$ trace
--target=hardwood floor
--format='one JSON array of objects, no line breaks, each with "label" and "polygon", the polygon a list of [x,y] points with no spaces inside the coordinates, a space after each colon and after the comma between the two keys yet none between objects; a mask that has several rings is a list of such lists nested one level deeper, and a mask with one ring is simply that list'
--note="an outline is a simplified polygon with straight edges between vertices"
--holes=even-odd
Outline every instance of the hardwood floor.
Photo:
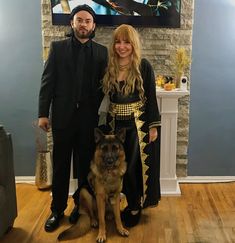
[{"label": "hardwood floor", "polygon": [[[107,224],[107,243],[230,243],[235,242],[235,182],[231,183],[195,184],[181,184],[182,197],[163,197],[158,207],[144,210],[142,215],[141,222],[138,226],[130,229],[130,235],[127,239],[118,235],[112,222]],[[50,213],[50,201],[51,199],[49,191],[39,191],[34,185],[24,184],[17,184],[18,217],[15,219],[14,227],[10,232],[0,239],[0,243],[52,243],[56,242],[56,237],[61,231],[69,226],[68,220],[68,216],[74,206],[70,197],[67,210],[65,212],[66,217],[61,221],[61,227],[51,234],[44,231],[44,224],[46,219]],[[97,229],[92,229],[89,233],[81,238],[71,241],[65,241],[73,243],[91,243],[95,241]]]}]

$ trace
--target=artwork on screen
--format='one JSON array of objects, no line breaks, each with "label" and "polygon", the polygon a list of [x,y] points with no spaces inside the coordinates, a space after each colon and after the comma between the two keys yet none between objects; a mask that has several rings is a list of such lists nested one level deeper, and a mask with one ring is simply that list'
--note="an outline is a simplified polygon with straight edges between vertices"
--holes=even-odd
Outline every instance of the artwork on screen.
[{"label": "artwork on screen", "polygon": [[181,0],[51,0],[52,17],[52,21],[53,25],[69,25],[69,14],[74,7],[81,4],[86,4],[93,8],[93,9],[97,15],[97,25],[103,25],[116,26],[124,23],[132,25],[138,27],[157,27],[180,28],[180,16]]}]

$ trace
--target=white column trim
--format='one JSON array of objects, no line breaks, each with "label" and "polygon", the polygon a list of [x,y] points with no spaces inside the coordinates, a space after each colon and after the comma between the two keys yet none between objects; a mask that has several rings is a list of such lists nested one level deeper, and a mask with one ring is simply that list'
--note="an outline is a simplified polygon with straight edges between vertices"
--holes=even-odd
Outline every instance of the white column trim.
[{"label": "white column trim", "polygon": [[160,112],[161,116],[161,137],[160,160],[160,172],[161,194],[164,195],[178,196],[182,194],[181,193],[178,181],[176,175],[176,163],[177,141],[177,129],[178,107],[178,99],[183,96],[189,95],[189,91],[174,90],[170,91],[166,91],[163,89],[156,89],[156,93]]}]

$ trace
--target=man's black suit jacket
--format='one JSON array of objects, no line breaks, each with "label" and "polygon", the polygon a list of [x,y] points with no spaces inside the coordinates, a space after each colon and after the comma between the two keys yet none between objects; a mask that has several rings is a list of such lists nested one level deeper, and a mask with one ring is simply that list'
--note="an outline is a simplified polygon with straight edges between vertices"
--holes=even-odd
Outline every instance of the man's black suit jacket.
[{"label": "man's black suit jacket", "polygon": [[[73,60],[72,37],[64,40],[51,43],[50,52],[47,61],[45,62],[44,69],[42,76],[41,85],[39,96],[39,117],[49,117],[50,109],[51,108],[52,129],[61,129],[66,127],[71,119],[76,105],[76,91],[77,85],[74,58]],[[93,41],[92,42],[92,62],[90,65],[90,72],[92,73],[92,77],[91,84],[92,82],[91,100],[94,104],[94,110],[97,111],[101,101],[102,96],[101,83],[107,63],[107,48]]]}]

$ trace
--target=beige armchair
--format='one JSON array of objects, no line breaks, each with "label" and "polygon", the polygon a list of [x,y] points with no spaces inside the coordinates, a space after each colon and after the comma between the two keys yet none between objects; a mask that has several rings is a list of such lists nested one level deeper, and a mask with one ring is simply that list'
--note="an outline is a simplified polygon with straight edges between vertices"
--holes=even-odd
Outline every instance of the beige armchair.
[{"label": "beige armchair", "polygon": [[14,221],[17,216],[16,190],[15,185],[15,180],[13,162],[13,151],[11,138],[10,134],[6,133],[2,125],[0,125],[0,237],[9,230],[13,227]]}]

